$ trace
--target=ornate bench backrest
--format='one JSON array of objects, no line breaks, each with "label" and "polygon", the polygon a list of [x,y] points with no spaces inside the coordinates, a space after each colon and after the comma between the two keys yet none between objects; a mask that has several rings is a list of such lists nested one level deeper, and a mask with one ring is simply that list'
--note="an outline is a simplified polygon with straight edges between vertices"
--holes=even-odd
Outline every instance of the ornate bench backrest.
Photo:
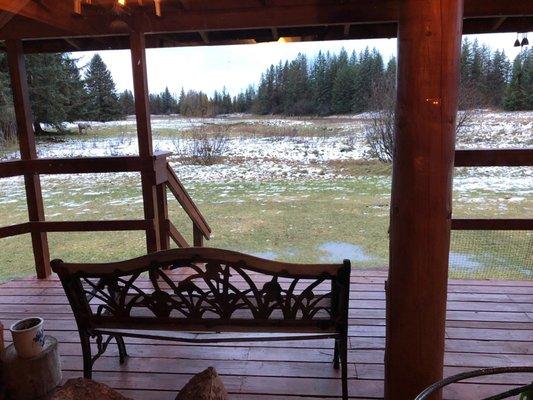
[{"label": "ornate bench backrest", "polygon": [[102,328],[213,330],[230,331],[239,327],[249,330],[264,330],[265,326],[277,327],[281,331],[293,330],[302,331],[338,330],[347,325],[350,266],[349,261],[339,264],[290,264],[271,261],[231,251],[209,248],[188,248],[165,251],[118,263],[98,264],[67,264],[59,260],[53,260],[53,270],[58,273],[78,323],[87,329]]}]

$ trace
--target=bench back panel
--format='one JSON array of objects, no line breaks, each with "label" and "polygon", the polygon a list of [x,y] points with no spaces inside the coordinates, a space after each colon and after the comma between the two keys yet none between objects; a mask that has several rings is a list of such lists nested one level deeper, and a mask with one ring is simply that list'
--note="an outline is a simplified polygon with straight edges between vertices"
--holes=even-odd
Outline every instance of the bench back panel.
[{"label": "bench back panel", "polygon": [[189,258],[179,257],[173,260],[167,256],[163,262],[152,260],[149,265],[140,265],[136,268],[102,270],[101,265],[96,268],[79,266],[69,268],[57,261],[53,264],[60,277],[78,322],[87,328],[124,327],[130,329],[172,329],[181,327],[196,330],[233,326],[261,327],[270,326],[305,329],[309,331],[338,330],[339,326],[346,323],[349,288],[349,264],[327,265],[321,273],[314,264],[313,277],[302,273],[300,266],[297,273],[291,274],[294,264],[287,264],[285,268],[276,268],[272,271],[252,265],[251,259],[236,261],[236,257],[224,257],[223,250],[217,257],[202,257],[200,252]]}]

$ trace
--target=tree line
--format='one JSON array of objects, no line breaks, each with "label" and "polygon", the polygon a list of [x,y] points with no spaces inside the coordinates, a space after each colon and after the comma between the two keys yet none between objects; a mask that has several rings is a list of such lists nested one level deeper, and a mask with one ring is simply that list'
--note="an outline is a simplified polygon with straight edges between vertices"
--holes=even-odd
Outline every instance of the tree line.
[{"label": "tree line", "polygon": [[[152,113],[157,114],[177,113],[187,116],[211,116],[219,114],[236,113],[297,115],[319,115],[346,114],[377,110],[383,101],[378,98],[381,88],[394,86],[396,71],[396,61],[394,57],[385,62],[378,50],[366,48],[362,51],[348,53],[344,48],[337,54],[320,52],[312,59],[301,53],[293,60],[272,65],[264,71],[256,85],[250,85],[238,95],[231,97],[224,88],[221,92],[216,91],[212,97],[200,91],[181,91],[180,95],[172,98],[168,90],[150,97]],[[491,108],[510,110],[533,110],[533,49],[523,49],[512,63],[503,51],[495,50],[465,38],[462,43],[461,56],[460,109]]]},{"label": "tree line", "polygon": [[[382,106],[376,93],[384,86],[391,87],[396,76],[396,59],[392,58],[386,62],[377,49],[367,49],[349,54],[344,48],[337,54],[320,52],[312,59],[301,53],[295,59],[274,64],[265,70],[256,84],[252,85],[233,97],[224,88],[210,96],[200,91],[182,89],[179,95],[172,94],[167,87],[163,92],[149,95],[150,109],[153,114],[180,114],[184,116],[204,117],[230,113],[279,114],[288,115],[323,115],[357,113],[374,110]],[[68,54],[42,54],[26,56],[30,97],[36,133],[42,133],[47,125],[61,130],[62,123],[80,120],[110,121],[134,114],[134,97],[130,89],[118,94],[110,72],[100,56],[96,54],[87,65],[79,65],[79,60]],[[489,107],[510,110],[533,110],[533,48],[524,48],[511,64],[504,52],[464,39],[461,52],[461,109]],[[5,54],[0,54],[0,137],[6,137],[6,132],[14,131],[13,107]]]}]

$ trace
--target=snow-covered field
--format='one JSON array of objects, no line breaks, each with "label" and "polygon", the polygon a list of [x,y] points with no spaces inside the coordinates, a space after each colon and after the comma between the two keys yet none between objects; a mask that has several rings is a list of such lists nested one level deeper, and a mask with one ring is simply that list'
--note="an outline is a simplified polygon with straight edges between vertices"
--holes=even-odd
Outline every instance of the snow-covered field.
[{"label": "snow-covered field", "polygon": [[[152,117],[154,149],[172,152],[171,164],[199,206],[208,216],[215,229],[214,244],[230,247],[239,242],[243,250],[274,258],[274,254],[300,262],[295,252],[316,256],[316,260],[340,246],[342,254],[352,254],[352,260],[379,266],[385,265],[391,177],[388,169],[366,162],[367,167],[357,168],[369,157],[364,137],[364,125],[372,117],[369,113],[353,116],[335,116],[324,118],[287,118],[232,115],[210,118]],[[136,173],[53,175],[41,177],[47,219],[134,218],[142,213],[140,182]],[[533,167],[514,168],[459,168],[454,171],[454,215],[462,217],[530,217],[533,212]],[[87,134],[38,138],[38,154],[42,158],[137,155],[137,144],[134,119],[94,124]],[[457,136],[457,149],[491,148],[533,148],[533,112],[506,113],[500,112],[480,112]],[[473,239],[465,236],[452,253],[451,266],[466,271],[481,271],[494,265],[492,252],[479,248],[506,239],[485,237]],[[0,179],[0,226],[27,220],[27,214],[23,177]],[[213,165],[199,165],[190,160],[196,134],[204,132],[212,134],[219,129],[227,133],[226,144],[222,157]],[[532,277],[531,263],[523,254],[523,245],[515,247],[504,244],[496,252],[508,247],[509,253],[499,260],[498,274],[503,274],[512,262],[515,266],[512,278]],[[328,206],[337,207],[338,211],[350,210],[342,224],[320,219],[303,211]],[[324,240],[323,235],[348,225],[350,231],[340,236],[351,243],[337,243],[339,234]],[[295,234],[286,234],[281,244],[275,246],[268,241],[299,227],[306,232],[301,238]],[[266,242],[255,243],[262,235],[254,236],[254,230],[270,232]],[[19,153],[15,151],[1,154],[0,159],[18,159]],[[290,215],[300,212],[294,225],[284,223]],[[526,248],[533,243],[531,234],[527,243],[519,236],[511,243],[526,243]],[[313,242],[307,235],[313,229],[317,229]],[[13,243],[12,251],[20,256],[18,247]],[[68,128],[77,131],[77,124],[69,124]],[[359,227],[356,235],[350,230],[355,226]],[[274,211],[269,208],[270,202],[275,202]],[[516,253],[524,257],[517,261]],[[242,237],[241,229],[248,229]],[[472,240],[470,248],[465,241]]]},{"label": "snow-covered field", "polygon": [[[213,118],[181,118],[174,116],[153,118],[154,146],[156,150],[173,152],[172,163],[182,178],[198,182],[291,180],[312,179],[327,179],[350,176],[347,171],[331,167],[332,162],[366,159],[368,150],[364,137],[364,123],[371,115],[366,113],[353,116],[336,116],[324,118],[254,118],[241,115],[232,115]],[[42,158],[129,155],[137,155],[137,143],[134,117],[126,120],[103,123],[91,122],[92,128],[87,135],[71,137],[57,141],[40,140],[37,153]],[[533,112],[480,112],[475,113],[472,120],[458,133],[457,148],[521,148],[533,146]],[[532,168],[464,169],[456,180],[456,190],[518,190],[521,196],[531,194],[533,175]],[[218,126],[240,126],[245,133],[247,126],[272,127],[272,135],[233,134],[228,137],[221,162],[210,166],[200,166],[190,162],[189,156],[194,139],[184,133],[192,129],[212,128]],[[104,129],[110,130],[121,127],[121,133],[114,136],[99,136],[98,131]],[[18,151],[3,155],[4,159],[19,158]],[[279,128],[283,129],[291,134],[279,135]],[[305,135],[299,135],[302,128],[307,130]],[[75,123],[66,126],[75,130]]]},{"label": "snow-covered field", "polygon": [[[344,168],[344,164],[367,158],[368,149],[364,137],[364,123],[372,116],[367,113],[353,116],[336,116],[325,118],[297,118],[251,117],[240,115],[232,115],[210,118],[153,117],[154,146],[155,150],[172,152],[171,164],[183,181],[187,183],[222,183],[352,179],[350,168]],[[517,168],[462,168],[456,170],[454,184],[455,200],[470,204],[474,210],[482,210],[489,206],[504,213],[511,204],[523,206],[527,210],[533,209],[533,167]],[[38,155],[44,158],[131,155],[137,154],[137,143],[134,118],[130,116],[127,120],[93,124],[89,134],[38,140]],[[533,112],[480,112],[475,113],[473,119],[458,133],[457,147],[461,149],[474,148],[521,148],[533,146]],[[227,137],[223,157],[214,165],[197,165],[189,158],[197,129],[229,126],[238,127]],[[121,179],[119,174],[101,174],[97,178],[93,175],[42,177],[46,180],[75,180],[79,187],[89,186],[97,179],[103,181]],[[1,202],[10,202],[9,187],[17,184],[20,178],[0,179]],[[262,135],[250,134],[246,129],[250,126],[263,128]],[[14,159],[19,157],[18,151],[3,155],[3,159]],[[102,130],[112,131],[124,127],[115,134],[99,135]],[[386,185],[390,185],[390,178],[384,176],[381,181]],[[76,124],[66,126],[75,130]]]}]

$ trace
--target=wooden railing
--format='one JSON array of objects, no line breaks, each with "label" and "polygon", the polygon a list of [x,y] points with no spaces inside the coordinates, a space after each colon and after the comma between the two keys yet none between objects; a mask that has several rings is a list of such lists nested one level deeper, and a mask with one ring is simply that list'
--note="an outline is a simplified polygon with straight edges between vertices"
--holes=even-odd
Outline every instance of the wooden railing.
[{"label": "wooden railing", "polygon": [[[455,167],[508,167],[533,166],[533,149],[479,149],[477,150],[457,150],[455,153]],[[527,218],[469,219],[462,219],[454,218],[451,222],[451,230],[533,230],[533,219]]]},{"label": "wooden railing", "polygon": [[204,239],[210,239],[211,229],[200,211],[167,161],[167,157],[171,153],[159,152],[148,158],[142,158],[137,156],[65,158],[26,160],[19,160],[0,162],[0,178],[32,174],[69,174],[131,172],[140,172],[148,176],[153,183],[157,196],[155,219],[149,219],[66,221],[32,221],[9,226],[0,227],[0,238],[32,233],[61,232],[122,231],[145,230],[148,235],[149,230],[157,230],[159,234],[159,240],[158,249],[169,249],[171,238],[179,247],[189,247],[188,242],[169,219],[167,201],[167,187],[192,221],[193,245],[202,247]]}]

